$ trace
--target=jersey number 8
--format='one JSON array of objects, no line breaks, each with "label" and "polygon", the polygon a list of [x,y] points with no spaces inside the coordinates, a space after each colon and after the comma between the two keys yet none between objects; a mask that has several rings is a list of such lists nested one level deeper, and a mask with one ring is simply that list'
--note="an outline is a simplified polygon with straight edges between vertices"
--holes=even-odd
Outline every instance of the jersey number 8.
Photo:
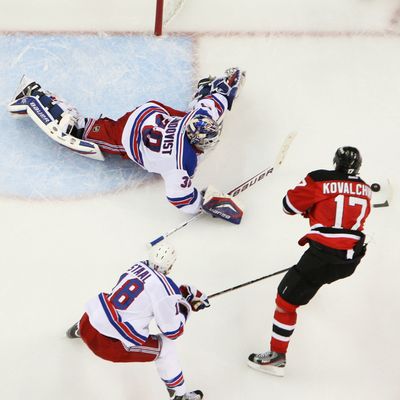
[{"label": "jersey number 8", "polygon": [[125,282],[118,290],[109,297],[109,301],[113,304],[116,309],[122,310],[126,310],[133,302],[139,295],[144,289],[144,283],[136,278],[134,279],[130,279]]}]

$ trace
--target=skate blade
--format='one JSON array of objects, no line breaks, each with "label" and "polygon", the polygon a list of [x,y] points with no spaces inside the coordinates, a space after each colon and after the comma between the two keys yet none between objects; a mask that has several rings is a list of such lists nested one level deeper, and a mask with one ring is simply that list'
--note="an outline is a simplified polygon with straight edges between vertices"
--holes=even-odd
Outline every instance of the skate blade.
[{"label": "skate blade", "polygon": [[27,112],[14,112],[10,111],[10,114],[12,118],[18,119],[22,119],[28,116]]},{"label": "skate blade", "polygon": [[285,369],[284,367],[266,366],[260,365],[248,360],[247,363],[249,367],[255,370],[271,375],[275,376],[282,377],[285,375]]}]

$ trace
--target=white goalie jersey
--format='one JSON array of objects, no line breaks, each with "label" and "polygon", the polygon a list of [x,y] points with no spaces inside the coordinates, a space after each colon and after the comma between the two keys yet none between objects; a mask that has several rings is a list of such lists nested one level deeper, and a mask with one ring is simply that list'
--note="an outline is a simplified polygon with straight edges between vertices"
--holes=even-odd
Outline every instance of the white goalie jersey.
[{"label": "white goalie jersey", "polygon": [[196,170],[199,154],[190,143],[185,131],[187,122],[193,117],[199,115],[205,115],[221,123],[221,118],[227,108],[227,100],[223,95],[214,94],[191,104],[191,110],[187,113],[180,112],[155,101],[148,102],[134,110],[128,119],[122,133],[122,144],[129,158],[138,164],[147,171],[160,174],[164,178],[167,199],[173,205],[185,212],[191,214],[195,213],[200,209],[201,197],[191,180]]},{"label": "white goalie jersey", "polygon": [[144,345],[149,335],[149,324],[154,319],[162,334],[170,339],[175,339],[183,333],[186,320],[184,315],[179,312],[179,303],[185,303],[187,308],[190,309],[189,304],[184,300],[178,287],[172,279],[156,271],[149,266],[148,261],[143,261],[134,265],[120,277],[119,281],[110,293],[101,293],[86,304],[85,309],[91,324],[97,331],[106,336],[120,340],[127,348]]}]

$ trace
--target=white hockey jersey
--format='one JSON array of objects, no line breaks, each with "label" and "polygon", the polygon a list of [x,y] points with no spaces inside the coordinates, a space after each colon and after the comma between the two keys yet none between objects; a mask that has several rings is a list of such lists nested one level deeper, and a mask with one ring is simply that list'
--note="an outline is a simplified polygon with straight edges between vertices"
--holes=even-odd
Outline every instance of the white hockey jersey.
[{"label": "white hockey jersey", "polygon": [[214,94],[193,103],[191,110],[187,113],[179,112],[155,101],[148,102],[134,110],[127,121],[122,134],[122,144],[129,158],[148,171],[160,174],[164,178],[167,199],[170,203],[188,213],[195,213],[200,210],[201,197],[196,189],[192,184],[191,179],[195,172],[198,154],[195,149],[190,143],[185,133],[185,127],[188,120],[197,115],[206,115],[219,122],[227,107],[227,100],[223,95]]},{"label": "white hockey jersey", "polygon": [[178,304],[185,302],[178,287],[172,279],[156,271],[149,266],[148,261],[143,261],[134,265],[125,272],[120,278],[117,284],[109,294],[101,293],[86,304],[85,309],[91,324],[97,331],[106,336],[120,340],[127,348],[144,345],[149,335],[149,324],[154,319],[161,332],[170,339],[175,339],[183,333],[186,320],[183,314],[179,312]]}]

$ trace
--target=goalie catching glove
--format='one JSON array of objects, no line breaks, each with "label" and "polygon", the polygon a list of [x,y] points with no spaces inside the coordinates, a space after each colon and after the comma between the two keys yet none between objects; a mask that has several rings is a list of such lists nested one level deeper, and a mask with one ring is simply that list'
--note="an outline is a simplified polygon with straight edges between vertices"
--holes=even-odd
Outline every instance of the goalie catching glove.
[{"label": "goalie catching glove", "polygon": [[181,285],[180,288],[182,295],[185,299],[190,305],[192,310],[195,312],[201,310],[210,306],[207,296],[193,286],[189,285]]},{"label": "goalie catching glove", "polygon": [[198,83],[198,87],[197,91],[194,96],[195,99],[201,99],[213,94],[218,93],[222,95],[227,99],[228,105],[228,109],[231,110],[233,102],[239,95],[239,93],[245,81],[246,76],[246,72],[236,67],[226,69],[224,76],[220,77],[214,77],[210,76],[206,78],[201,79]]},{"label": "goalie catching glove", "polygon": [[237,201],[234,200],[232,196],[218,192],[213,186],[209,186],[206,190],[203,196],[203,200],[202,209],[206,212],[214,216],[214,217],[218,217],[235,224],[240,224],[243,214],[242,208]]}]

